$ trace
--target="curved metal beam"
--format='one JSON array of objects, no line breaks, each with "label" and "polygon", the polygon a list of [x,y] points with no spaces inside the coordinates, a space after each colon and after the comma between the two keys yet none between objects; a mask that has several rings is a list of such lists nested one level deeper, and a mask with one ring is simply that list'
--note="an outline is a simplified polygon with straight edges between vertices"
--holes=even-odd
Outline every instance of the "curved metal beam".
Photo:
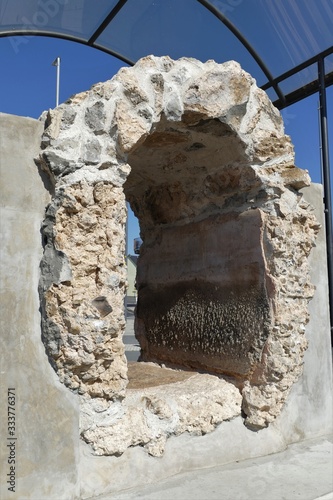
[{"label": "curved metal beam", "polygon": [[275,81],[273,76],[268,68],[261,58],[252,46],[233,23],[229,19],[207,0],[196,0],[201,4],[207,9],[216,17],[231,31],[247,50],[255,60],[267,78],[270,85],[268,86],[273,87],[281,102],[285,102],[285,97],[282,91],[279,86]]},{"label": "curved metal beam", "polygon": [[[286,79],[294,75],[310,66],[314,64],[318,64],[318,61],[324,59],[329,55],[333,54],[333,45],[325,50],[319,53],[307,60],[291,69],[284,73],[273,79],[273,82],[277,84]],[[271,81],[260,87],[264,90],[266,90],[272,86]]]},{"label": "curved metal beam", "polygon": [[95,48],[112,56],[118,59],[131,66],[135,65],[135,61],[111,49],[106,48],[95,44],[89,45],[87,39],[82,38],[67,34],[57,32],[53,32],[40,30],[36,31],[30,30],[16,30],[14,31],[8,31],[0,32],[0,38],[6,37],[21,36],[43,36],[56,38],[70,41],[82,44],[92,48]]},{"label": "curved metal beam", "polygon": [[89,39],[88,41],[88,45],[92,46],[96,40],[108,26],[110,23],[121,9],[126,4],[127,0],[120,0],[110,12],[108,15],[97,29]]},{"label": "curved metal beam", "polygon": [[[319,83],[318,78],[302,87],[285,95],[285,102],[283,106],[279,100],[273,101],[273,105],[279,109],[280,111],[285,108],[310,96],[318,92],[319,90]],[[326,89],[333,84],[333,71],[325,75],[325,83]],[[263,91],[266,88],[261,87]]]}]

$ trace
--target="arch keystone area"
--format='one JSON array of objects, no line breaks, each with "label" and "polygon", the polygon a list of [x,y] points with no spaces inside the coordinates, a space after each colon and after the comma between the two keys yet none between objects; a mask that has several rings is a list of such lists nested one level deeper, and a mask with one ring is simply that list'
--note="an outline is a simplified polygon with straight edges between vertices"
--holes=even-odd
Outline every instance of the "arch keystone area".
[{"label": "arch keystone area", "polygon": [[[43,339],[48,356],[61,381],[81,398],[82,416],[81,431],[83,438],[93,446],[97,454],[121,454],[129,446],[144,445],[152,455],[162,455],[167,435],[185,432],[207,433],[223,421],[244,413],[246,425],[253,430],[266,427],[280,412],[292,385],[300,376],[307,343],[304,334],[313,287],[309,280],[307,259],[319,228],[312,211],[299,190],[311,182],[307,172],[295,167],[292,143],[284,133],[281,116],[251,76],[234,61],[220,64],[184,58],[177,61],[150,56],[142,59],[133,68],[123,68],[112,80],[98,84],[47,113],[39,163],[52,179],[54,191],[43,225],[44,255],[41,264],[40,290]],[[135,330],[141,347],[141,361],[158,363],[154,365],[142,363],[130,370],[152,369],[151,377],[157,380],[165,363],[168,377],[178,369],[181,380],[139,390],[128,384],[128,369],[122,340],[125,324],[123,303],[126,286],[125,245],[126,198],[139,220],[143,243],[138,264],[138,301]],[[207,414],[214,416],[207,425]]]}]

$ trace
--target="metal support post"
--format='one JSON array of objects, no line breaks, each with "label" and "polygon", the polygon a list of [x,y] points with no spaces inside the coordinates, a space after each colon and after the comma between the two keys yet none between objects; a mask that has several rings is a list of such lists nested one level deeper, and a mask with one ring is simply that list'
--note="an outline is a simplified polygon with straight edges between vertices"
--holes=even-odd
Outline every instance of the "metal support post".
[{"label": "metal support post", "polygon": [[327,256],[328,273],[329,295],[331,334],[332,347],[333,345],[333,262],[333,241],[332,218],[332,205],[331,196],[330,173],[329,155],[328,134],[327,112],[324,59],[322,57],[318,62],[319,97],[320,107],[320,131],[321,139],[322,163],[324,198],[325,222],[326,230]]}]

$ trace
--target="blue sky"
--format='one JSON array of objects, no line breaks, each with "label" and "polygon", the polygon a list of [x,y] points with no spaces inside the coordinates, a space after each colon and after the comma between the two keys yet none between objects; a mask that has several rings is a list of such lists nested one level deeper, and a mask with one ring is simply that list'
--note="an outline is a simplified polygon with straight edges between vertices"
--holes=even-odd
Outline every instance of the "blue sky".
[{"label": "blue sky", "polygon": [[[61,56],[60,95],[60,102],[64,101],[72,95],[90,88],[93,84],[110,79],[124,64],[120,61],[102,52],[77,43],[53,38],[36,37],[18,37],[0,38],[0,61],[1,67],[0,90],[0,112],[38,118],[44,110],[55,107],[56,68],[51,65],[57,56]],[[286,132],[291,136],[295,149],[297,166],[308,170],[313,182],[321,182],[321,176],[318,123],[318,95],[316,94],[285,109],[282,113],[284,119]],[[333,85],[327,89],[328,113],[330,119],[329,126],[330,156],[333,157]],[[139,235],[139,229],[135,218],[131,212],[129,218],[129,242],[128,253],[133,253],[133,239]]]}]

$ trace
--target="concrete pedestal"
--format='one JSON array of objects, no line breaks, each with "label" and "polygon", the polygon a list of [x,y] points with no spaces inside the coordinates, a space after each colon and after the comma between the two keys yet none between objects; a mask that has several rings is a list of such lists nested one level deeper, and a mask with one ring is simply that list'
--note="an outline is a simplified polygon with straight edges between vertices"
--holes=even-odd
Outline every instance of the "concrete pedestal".
[{"label": "concrete pedestal", "polygon": [[1,314],[0,361],[1,373],[0,418],[1,442],[0,446],[1,482],[0,498],[5,499],[53,499],[57,500],[74,498],[77,492],[79,428],[79,412],[77,399],[59,381],[47,358],[41,338],[38,286],[40,261],[42,256],[42,246],[40,228],[50,196],[33,160],[39,149],[44,124],[32,119],[0,114],[1,220]]},{"label": "concrete pedestal", "polygon": [[[310,305],[311,319],[305,330],[310,346],[305,355],[303,376],[293,387],[283,411],[273,424],[258,433],[245,429],[241,417],[222,424],[212,433],[199,437],[183,434],[168,441],[163,458],[152,458],[140,447],[128,449],[121,457],[96,457],[85,443],[79,443],[79,409],[78,398],[60,383],[46,356],[41,337],[38,290],[39,266],[42,254],[40,227],[50,194],[33,160],[39,149],[43,125],[36,120],[0,114],[1,208],[1,386],[0,400],[1,432],[1,499],[65,500],[96,497],[101,494],[150,483],[183,471],[218,465],[273,453],[286,448],[288,444],[306,439],[329,434],[332,429],[332,365],[329,332],[328,297],[325,236],[323,227],[311,255],[311,275],[317,291]],[[314,185],[305,190],[305,198],[315,207],[318,220],[323,224],[322,186]]]}]

